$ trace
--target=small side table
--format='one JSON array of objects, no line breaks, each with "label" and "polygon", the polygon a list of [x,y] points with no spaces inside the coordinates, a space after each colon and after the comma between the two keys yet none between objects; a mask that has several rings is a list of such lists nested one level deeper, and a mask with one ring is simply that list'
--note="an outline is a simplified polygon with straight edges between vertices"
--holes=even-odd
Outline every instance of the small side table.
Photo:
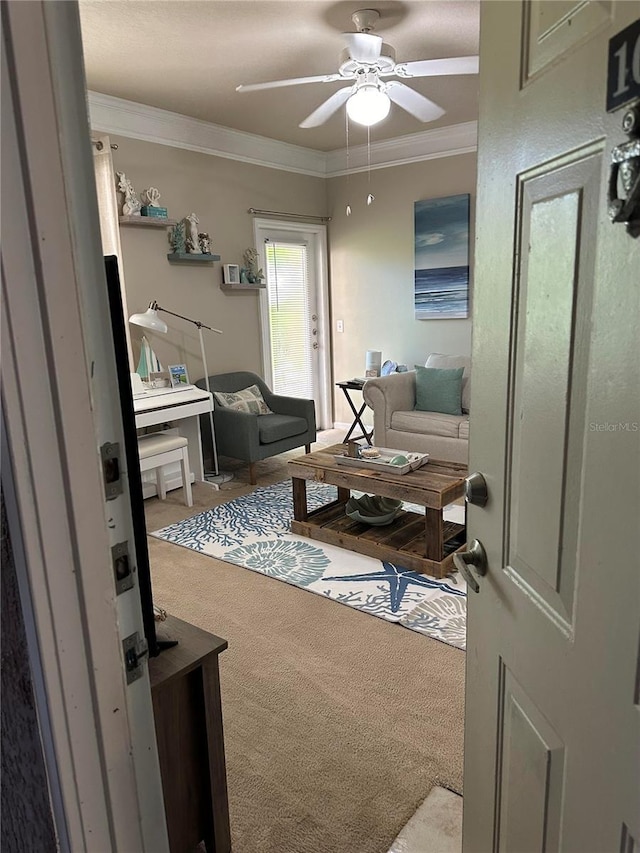
[{"label": "small side table", "polygon": [[231,847],[218,660],[219,654],[227,648],[227,641],[170,615],[167,620],[157,625],[158,637],[178,640],[178,645],[163,651],[148,662],[157,742],[170,847],[172,852],[193,850],[201,841],[205,842],[207,853],[230,853]]},{"label": "small side table", "polygon": [[362,391],[364,383],[355,382],[351,380],[336,382],[336,386],[341,388],[354,415],[354,419],[343,441],[346,443],[352,436],[353,431],[359,426],[361,430],[361,434],[352,437],[354,440],[365,438],[368,444],[372,445],[371,438],[373,434],[373,430],[367,430],[361,419],[361,417],[366,408],[366,402],[362,403],[361,407],[357,410],[352,400],[349,392],[352,390]]}]

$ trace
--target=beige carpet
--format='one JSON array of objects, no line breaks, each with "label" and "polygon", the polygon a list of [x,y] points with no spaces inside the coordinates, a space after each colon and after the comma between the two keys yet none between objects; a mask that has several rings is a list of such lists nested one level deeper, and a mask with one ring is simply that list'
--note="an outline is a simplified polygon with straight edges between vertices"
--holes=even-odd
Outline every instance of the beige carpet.
[{"label": "beige carpet", "polygon": [[[149,541],[155,602],[176,616],[228,639],[229,648],[220,659],[222,698],[234,853],[383,853],[435,784],[461,792],[463,731],[464,653],[427,637],[276,580],[150,537]],[[248,492],[247,469],[222,458],[220,467],[237,475],[219,491],[197,484],[192,508],[184,507],[181,490],[171,492],[164,503],[154,498],[146,501],[147,528],[151,531]],[[259,486],[287,478],[286,459],[300,454],[296,452],[258,464]]]}]

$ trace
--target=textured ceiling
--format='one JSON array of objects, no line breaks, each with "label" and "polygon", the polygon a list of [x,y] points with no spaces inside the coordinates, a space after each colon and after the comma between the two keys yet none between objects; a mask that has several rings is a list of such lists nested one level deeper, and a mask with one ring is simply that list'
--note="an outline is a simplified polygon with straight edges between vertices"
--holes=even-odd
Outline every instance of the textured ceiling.
[{"label": "textured ceiling", "polygon": [[[94,91],[177,112],[220,125],[319,150],[335,150],[345,146],[345,116],[343,108],[320,128],[300,129],[297,124],[343,84],[339,82],[310,84],[250,93],[236,93],[236,85],[335,72],[345,43],[341,33],[356,31],[350,15],[361,8],[375,8],[382,15],[374,31],[395,48],[397,62],[478,54],[479,0],[384,0],[380,2],[305,0],[123,0],[79,0],[88,88]],[[412,79],[406,83],[444,108],[447,113],[437,121],[423,124],[393,104],[388,119],[371,129],[372,142],[477,119],[477,75]],[[366,142],[366,128],[350,124],[350,145]]]}]

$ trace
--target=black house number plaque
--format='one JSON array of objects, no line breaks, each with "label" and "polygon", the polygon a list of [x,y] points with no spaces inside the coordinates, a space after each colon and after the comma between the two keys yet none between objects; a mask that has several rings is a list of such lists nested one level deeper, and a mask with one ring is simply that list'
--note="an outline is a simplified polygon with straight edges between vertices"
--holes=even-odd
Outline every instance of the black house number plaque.
[{"label": "black house number plaque", "polygon": [[617,34],[609,41],[608,60],[607,101],[606,106],[607,112],[611,112],[635,99],[640,98],[640,18],[628,27]]}]

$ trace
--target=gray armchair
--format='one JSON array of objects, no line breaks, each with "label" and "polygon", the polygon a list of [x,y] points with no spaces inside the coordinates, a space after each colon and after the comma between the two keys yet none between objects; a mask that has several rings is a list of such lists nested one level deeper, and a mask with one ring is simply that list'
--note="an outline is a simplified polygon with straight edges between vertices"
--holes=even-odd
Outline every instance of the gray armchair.
[{"label": "gray armchair", "polygon": [[[214,427],[218,454],[248,462],[250,484],[255,485],[257,481],[255,465],[258,461],[304,445],[306,453],[310,451],[310,446],[316,439],[315,405],[313,400],[275,395],[258,375],[246,370],[209,376],[209,384],[212,392],[237,392],[254,384],[258,386],[272,414],[260,415],[232,410],[218,405],[214,399]],[[212,450],[208,415],[200,415],[204,456],[212,459]],[[195,384],[201,388],[206,388],[205,379],[200,379]]]}]

